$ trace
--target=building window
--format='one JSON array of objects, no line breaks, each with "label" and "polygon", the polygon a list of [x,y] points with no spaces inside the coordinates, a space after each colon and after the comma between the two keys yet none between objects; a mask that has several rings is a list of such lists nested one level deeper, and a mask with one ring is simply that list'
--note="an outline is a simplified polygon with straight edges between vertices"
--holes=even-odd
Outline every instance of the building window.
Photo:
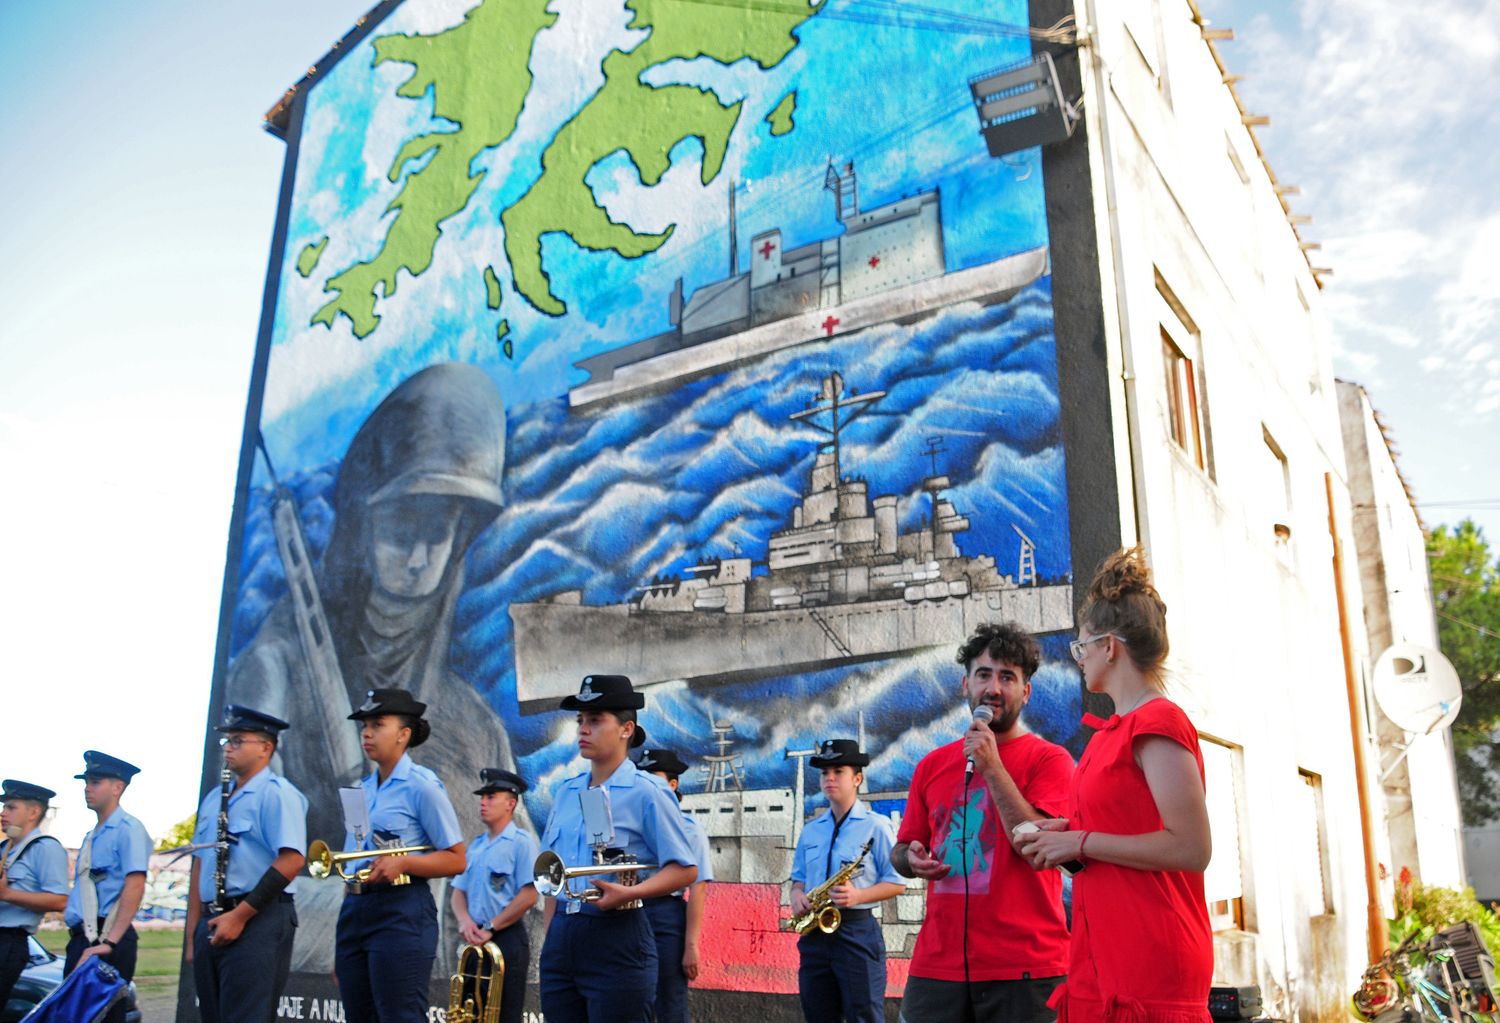
[{"label": "building window", "polygon": [[1291,477],[1286,456],[1270,432],[1263,425],[1262,472],[1256,485],[1265,502],[1265,514],[1268,520],[1268,528],[1274,539],[1278,558],[1290,567],[1292,562],[1292,541]]},{"label": "building window", "polygon": [[1329,872],[1328,848],[1321,777],[1313,772],[1299,769],[1300,786],[1293,810],[1295,815],[1289,837],[1294,846],[1289,850],[1294,866],[1292,876],[1296,878],[1310,916],[1330,914],[1335,911],[1328,882]]},{"label": "building window", "polygon": [[1200,361],[1201,346],[1197,327],[1158,271],[1156,279],[1165,391],[1165,411],[1169,436],[1194,464],[1213,478],[1214,472],[1206,408],[1205,380]]},{"label": "building window", "polygon": [[1169,432],[1176,443],[1200,469],[1205,468],[1193,359],[1180,347],[1167,330],[1163,328],[1161,335],[1166,387]]},{"label": "building window", "polygon": [[1212,926],[1215,931],[1247,929],[1246,895],[1242,866],[1241,792],[1242,750],[1200,735],[1200,747],[1204,762],[1206,799],[1212,844],[1212,857],[1204,876],[1205,892]]},{"label": "building window", "polygon": [[1239,156],[1233,143],[1226,133],[1225,140],[1228,159],[1239,181],[1244,185],[1249,185],[1250,178]]}]

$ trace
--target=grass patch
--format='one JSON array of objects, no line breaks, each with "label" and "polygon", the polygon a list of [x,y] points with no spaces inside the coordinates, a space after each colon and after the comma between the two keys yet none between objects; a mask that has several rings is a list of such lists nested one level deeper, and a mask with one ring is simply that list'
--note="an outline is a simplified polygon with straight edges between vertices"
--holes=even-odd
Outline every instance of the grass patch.
[{"label": "grass patch", "polygon": [[[136,979],[156,977],[177,977],[179,973],[183,936],[182,928],[137,931],[139,938]],[[50,951],[59,956],[64,954],[68,939],[67,930],[38,930],[37,939]]]}]

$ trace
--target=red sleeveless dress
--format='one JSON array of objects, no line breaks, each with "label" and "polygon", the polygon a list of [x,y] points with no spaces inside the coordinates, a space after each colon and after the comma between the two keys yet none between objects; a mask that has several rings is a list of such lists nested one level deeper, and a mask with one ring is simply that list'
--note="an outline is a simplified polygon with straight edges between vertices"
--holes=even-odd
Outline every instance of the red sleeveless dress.
[{"label": "red sleeveless dress", "polygon": [[[1213,966],[1213,950],[1202,873],[1142,870],[1091,860],[1073,880],[1070,962],[1067,982],[1054,993],[1051,1003],[1061,1023],[1210,1023],[1207,1005]],[[1196,730],[1183,711],[1169,700],[1158,697],[1123,717],[1116,715],[1104,721],[1086,713],[1083,723],[1097,729],[1078,764],[1074,781],[1071,829],[1111,834],[1140,834],[1161,830],[1162,822],[1144,775],[1133,759],[1135,739],[1159,734],[1193,751],[1201,778],[1204,770]]]}]

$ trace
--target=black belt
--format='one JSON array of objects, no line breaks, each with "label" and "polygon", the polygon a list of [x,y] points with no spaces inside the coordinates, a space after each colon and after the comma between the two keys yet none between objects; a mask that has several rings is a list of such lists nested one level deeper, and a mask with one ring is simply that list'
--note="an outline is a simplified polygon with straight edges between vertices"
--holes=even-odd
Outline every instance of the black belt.
[{"label": "black belt", "polygon": [[[227,896],[224,900],[224,912],[232,910],[245,900],[246,896]],[[216,903],[211,901],[202,902],[203,911],[206,916],[213,916],[218,914],[218,907]],[[291,903],[295,900],[293,894],[284,892],[279,893],[275,901],[285,903]]]},{"label": "black belt", "polygon": [[406,884],[376,883],[357,881],[345,882],[344,886],[346,894],[356,896],[386,894],[397,894],[409,891],[430,891],[425,878],[420,878]]}]

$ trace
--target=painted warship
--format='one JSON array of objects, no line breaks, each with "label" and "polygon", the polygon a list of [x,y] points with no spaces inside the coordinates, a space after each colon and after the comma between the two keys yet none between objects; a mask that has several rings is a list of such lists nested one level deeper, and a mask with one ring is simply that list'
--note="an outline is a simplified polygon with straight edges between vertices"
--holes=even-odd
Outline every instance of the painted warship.
[{"label": "painted warship", "polygon": [[740,271],[733,184],[729,194],[729,276],[698,288],[684,299],[683,280],[679,277],[668,302],[669,331],[595,355],[575,364],[589,373],[589,380],[569,391],[570,405],[575,408],[658,388],[729,367],[784,348],[844,335],[878,324],[917,320],[943,307],[964,301],[1003,302],[1048,271],[1048,251],[1045,245],[972,268],[946,272],[940,194],[936,188],[865,210],[860,208],[855,168],[850,162],[841,169],[828,165],[823,186],[832,194],[839,234],[787,249],[780,228],[757,233],[751,240],[749,270]]},{"label": "painted warship", "polygon": [[961,554],[955,539],[970,523],[942,495],[952,482],[935,470],[921,482],[930,511],[924,526],[903,532],[898,527],[898,495],[869,496],[866,481],[841,475],[841,432],[886,392],[845,393],[843,378],[834,371],[809,406],[789,417],[824,433],[801,501],[793,508],[789,527],[770,534],[763,575],[749,556],[722,558],[688,567],[682,577],[651,579],[625,604],[584,606],[580,590],[563,591],[542,602],[512,603],[518,697],[524,709],[568,695],[593,666],[606,662],[640,686],[672,681],[721,682],[811,670],[884,658],[951,643],[984,622],[1011,620],[1037,635],[1073,627],[1072,583],[1037,578],[1032,542],[1022,533],[1017,573],[1001,574],[992,556]]}]

